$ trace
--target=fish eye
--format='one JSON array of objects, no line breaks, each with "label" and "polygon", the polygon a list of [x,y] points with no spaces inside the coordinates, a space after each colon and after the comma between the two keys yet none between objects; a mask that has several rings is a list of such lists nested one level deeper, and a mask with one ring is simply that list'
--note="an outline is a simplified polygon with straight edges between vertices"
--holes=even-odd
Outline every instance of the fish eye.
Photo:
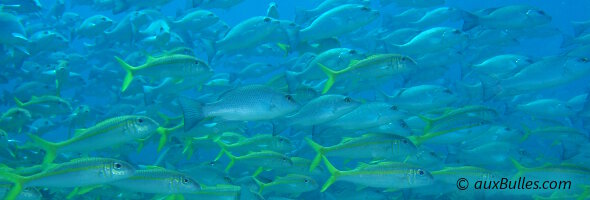
[{"label": "fish eye", "polygon": [[215,161],[212,161],[208,163],[210,166],[214,166],[215,165]]},{"label": "fish eye", "polygon": [[50,123],[47,121],[45,121],[44,124],[47,125]]},{"label": "fish eye", "polygon": [[401,60],[402,61],[406,61],[408,59],[406,57],[402,57]]},{"label": "fish eye", "polygon": [[424,175],[424,171],[420,169],[417,170],[419,175]]},{"label": "fish eye", "polygon": [[432,151],[428,153],[431,155],[432,156],[437,156],[435,152]]},{"label": "fish eye", "polygon": [[122,165],[119,163],[114,163],[114,168],[117,169],[121,169]]},{"label": "fish eye", "polygon": [[264,22],[269,22],[272,20],[268,17],[266,17],[265,19],[264,17]]},{"label": "fish eye", "polygon": [[409,143],[408,142],[408,140],[404,139],[401,141],[405,144]]},{"label": "fish eye", "polygon": [[140,117],[137,121],[139,122],[137,123],[143,123],[144,120],[141,118]]},{"label": "fish eye", "polygon": [[391,106],[390,109],[396,111],[398,110],[398,107],[394,105],[395,106]]},{"label": "fish eye", "polygon": [[346,97],[345,99],[344,97],[344,102],[348,103],[352,102],[352,99],[350,97]]},{"label": "fish eye", "polygon": [[507,127],[505,127],[504,130],[507,131],[511,131],[511,128]]},{"label": "fish eye", "polygon": [[44,34],[48,35],[49,33],[49,31],[44,31]]},{"label": "fish eye", "polygon": [[215,15],[213,13],[209,13],[208,15],[207,13],[207,16],[212,17]]},{"label": "fish eye", "polygon": [[360,10],[364,11],[368,11],[372,10],[368,7],[364,6],[360,8],[362,9]]},{"label": "fish eye", "polygon": [[542,15],[546,15],[546,13],[544,11],[541,10],[537,11],[537,12]]},{"label": "fish eye", "polygon": [[307,183],[310,181],[308,179],[304,179],[304,182]]},{"label": "fish eye", "polygon": [[286,100],[293,101],[294,100],[292,96],[290,95],[286,95],[284,96],[288,99]]},{"label": "fish eye", "polygon": [[351,50],[350,49],[349,54],[357,54],[357,51],[355,50]]},{"label": "fish eye", "polygon": [[162,31],[164,31],[164,28],[161,26],[159,30]]},{"label": "fish eye", "polygon": [[102,21],[106,21],[107,19],[104,17],[101,18]]},{"label": "fish eye", "polygon": [[450,89],[446,89],[442,92],[449,94],[452,94],[452,91]]},{"label": "fish eye", "polygon": [[451,32],[454,34],[460,34],[460,31],[456,29]]},{"label": "fish eye", "polygon": [[403,120],[400,120],[400,126],[403,128],[407,128],[408,127],[407,123]]},{"label": "fish eye", "polygon": [[186,178],[182,178],[184,179],[182,180],[184,184],[186,184],[190,181]]},{"label": "fish eye", "polygon": [[584,62],[584,63],[589,61],[589,59],[584,57],[583,58],[579,58],[578,61],[579,62]]}]

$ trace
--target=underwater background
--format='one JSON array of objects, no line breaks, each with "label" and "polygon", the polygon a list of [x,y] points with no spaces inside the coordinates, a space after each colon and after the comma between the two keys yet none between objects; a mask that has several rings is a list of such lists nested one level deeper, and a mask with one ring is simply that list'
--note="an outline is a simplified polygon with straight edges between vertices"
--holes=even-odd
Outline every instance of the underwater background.
[{"label": "underwater background", "polygon": [[9,199],[590,199],[590,193],[590,86],[590,1],[558,1],[356,0],[257,1],[245,0],[0,0],[0,88],[0,198]]}]

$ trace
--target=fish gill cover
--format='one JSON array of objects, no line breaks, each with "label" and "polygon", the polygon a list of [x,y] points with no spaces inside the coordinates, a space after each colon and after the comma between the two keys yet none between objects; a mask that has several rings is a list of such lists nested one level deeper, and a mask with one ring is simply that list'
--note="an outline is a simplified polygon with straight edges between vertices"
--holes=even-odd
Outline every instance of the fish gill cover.
[{"label": "fish gill cover", "polygon": [[590,95],[590,3],[583,1],[543,1],[521,0],[483,1],[434,0],[313,0],[307,1],[200,0],[0,0],[0,85],[0,199],[393,199],[590,199]]}]

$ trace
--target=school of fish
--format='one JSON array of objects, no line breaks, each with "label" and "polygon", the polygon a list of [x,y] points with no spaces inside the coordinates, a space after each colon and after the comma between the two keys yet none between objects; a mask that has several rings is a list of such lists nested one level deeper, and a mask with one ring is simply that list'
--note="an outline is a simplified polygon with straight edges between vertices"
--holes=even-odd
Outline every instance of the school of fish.
[{"label": "school of fish", "polygon": [[[0,198],[8,200],[59,199],[167,199],[328,199],[590,199],[590,21],[572,21],[566,30],[557,27],[551,15],[534,5],[518,4],[470,10],[451,6],[444,0],[320,0],[308,3],[311,7],[280,7],[282,2],[225,0],[0,0],[1,93],[0,118]],[[540,181],[570,181],[568,189],[476,189],[477,183],[521,178]],[[255,16],[225,23],[225,16],[241,12],[237,7],[246,4],[267,10]],[[549,39],[562,41],[551,55],[537,54],[529,47],[554,48],[546,43]],[[461,188],[463,179],[468,180],[468,188]],[[176,13],[164,12],[175,7]]]}]

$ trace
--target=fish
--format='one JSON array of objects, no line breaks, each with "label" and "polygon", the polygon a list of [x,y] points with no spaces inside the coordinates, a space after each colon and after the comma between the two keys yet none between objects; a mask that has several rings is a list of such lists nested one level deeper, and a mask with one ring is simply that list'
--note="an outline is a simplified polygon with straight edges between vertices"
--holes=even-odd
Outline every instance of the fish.
[{"label": "fish", "polygon": [[373,102],[369,103],[362,104],[355,109],[348,113],[340,117],[325,124],[324,126],[343,129],[348,130],[354,130],[365,129],[378,126],[397,121],[402,120],[408,117],[408,113],[404,110],[400,110],[397,106],[382,102]]},{"label": "fish", "polygon": [[300,24],[306,23],[307,22],[316,18],[327,11],[332,9],[341,5],[350,4],[357,4],[361,5],[368,6],[370,5],[370,1],[366,0],[326,0],[321,3],[314,8],[309,10],[296,10],[295,21],[296,22]]},{"label": "fish", "polygon": [[0,23],[4,28],[0,33],[0,44],[12,47],[16,49],[21,51],[26,54],[29,54],[28,49],[27,51],[26,46],[29,41],[27,34],[24,27],[20,21],[20,18],[12,14],[5,12],[0,12]]},{"label": "fish", "polygon": [[376,79],[390,78],[391,76],[405,74],[417,70],[416,62],[409,57],[397,54],[377,54],[379,55],[374,55],[359,61],[351,63],[347,68],[337,71],[335,71],[320,63],[318,63],[322,70],[327,75],[328,79],[325,84],[321,94],[327,93],[337,80],[337,76],[340,80],[353,81],[353,84],[361,81],[365,78]]},{"label": "fish", "polygon": [[[590,196],[586,165],[590,165],[589,137],[590,123],[590,66],[590,21],[584,13],[585,3],[533,2],[525,5],[512,0],[495,5],[480,2],[464,2],[437,0],[324,0],[320,1],[168,0],[78,0],[74,1],[2,0],[0,4],[0,63],[0,103],[0,198],[17,199],[470,199],[529,197],[533,199],[584,199]],[[508,179],[511,185],[524,179],[572,181],[571,189],[527,189],[480,192],[473,188]],[[459,192],[456,183],[461,177],[469,180],[469,188]],[[112,170],[115,162],[121,165],[121,171]]]},{"label": "fish", "polygon": [[125,190],[145,193],[168,194],[181,194],[197,192],[201,190],[201,185],[187,175],[182,173],[170,170],[157,168],[149,169],[135,170],[135,173],[130,177],[107,183],[109,184]]},{"label": "fish", "polygon": [[488,28],[499,29],[518,29],[529,28],[546,24],[550,22],[552,18],[544,11],[532,6],[522,5],[511,5],[502,7],[486,9],[480,11],[476,13],[472,13],[469,17],[464,17],[463,30],[468,30],[480,25]]},{"label": "fish", "polygon": [[322,157],[332,156],[337,157],[344,157],[348,159],[360,159],[365,158],[395,160],[404,160],[407,156],[412,155],[416,152],[416,148],[412,142],[405,138],[400,136],[389,134],[366,134],[356,138],[345,138],[338,144],[332,146],[326,147],[320,145],[308,138],[306,138],[307,143],[317,152],[317,154],[312,162],[310,166],[310,171],[313,171],[320,163]]},{"label": "fish", "polygon": [[525,103],[518,104],[514,109],[523,112],[527,113],[534,116],[542,118],[543,117],[553,118],[560,117],[567,117],[572,116],[576,114],[576,110],[565,102],[557,99],[539,99],[534,101]]},{"label": "fish", "polygon": [[28,134],[33,143],[33,145],[43,149],[46,153],[42,163],[47,164],[51,163],[58,155],[58,153],[69,152],[87,152],[99,149],[101,149],[137,140],[145,139],[155,133],[159,126],[159,124],[149,117],[141,116],[132,116],[123,116],[111,118],[98,123],[90,128],[84,129],[78,129],[75,136],[67,140],[59,142],[50,142],[43,139],[36,135]]},{"label": "fish", "polygon": [[414,26],[421,27],[427,27],[435,25],[440,24],[447,21],[456,21],[461,19],[464,15],[463,10],[457,8],[451,7],[439,7],[428,12],[418,20],[416,21],[410,22],[408,22]]},{"label": "fish", "polygon": [[38,95],[51,95],[56,94],[55,88],[51,85],[46,83],[35,81],[30,81],[32,82],[27,82],[19,85],[15,87],[13,91],[14,97],[18,98],[19,99],[29,99],[33,96]]},{"label": "fish", "polygon": [[368,24],[374,20],[379,16],[379,12],[363,5],[357,4],[344,4],[326,11],[317,18],[307,27],[300,30],[299,33],[300,40],[305,41],[313,41],[341,35],[358,29]]},{"label": "fish", "polygon": [[36,134],[41,134],[49,132],[54,129],[58,127],[59,126],[49,119],[45,118],[41,118],[36,120],[29,126],[29,131]]},{"label": "fish", "polygon": [[103,15],[95,15],[90,17],[89,17],[82,22],[79,27],[75,30],[74,35],[72,38],[83,37],[92,37],[103,32],[113,25],[113,20]]},{"label": "fish", "polygon": [[408,138],[417,145],[438,136],[455,131],[462,130],[491,123],[499,117],[498,111],[484,106],[466,106],[453,110],[449,110],[439,117],[430,119],[422,116],[420,118],[426,122],[426,126],[424,128],[424,135],[420,136],[412,136]]},{"label": "fish", "polygon": [[50,30],[45,30],[43,31],[39,31],[32,34],[29,38],[28,46],[28,50],[29,54],[34,55],[38,54],[44,51],[54,51],[63,50],[69,47],[69,40],[62,34],[58,32]]},{"label": "fish", "polygon": [[458,94],[450,89],[444,86],[436,85],[424,84],[426,85],[420,85],[407,88],[403,88],[398,91],[397,94],[390,96],[384,93],[382,93],[386,101],[389,102],[401,110],[406,110],[410,112],[428,111],[437,108],[449,106],[458,101]]},{"label": "fish", "polygon": [[[547,88],[558,86],[578,79],[582,77],[588,72],[586,66],[590,60],[584,57],[547,57],[528,66],[522,69],[517,73],[510,77],[505,79],[496,79],[485,76],[481,77],[483,96],[484,99],[507,97],[522,94],[543,90]],[[540,84],[534,80],[543,80]]]},{"label": "fish", "polygon": [[430,172],[418,167],[411,165],[402,163],[390,162],[382,162],[370,164],[360,163],[358,167],[352,170],[346,171],[341,171],[337,169],[324,157],[322,157],[325,165],[331,175],[329,179],[324,184],[320,192],[325,192],[335,181],[345,181],[369,187],[386,188],[410,188],[430,185],[433,181],[433,177]]},{"label": "fish", "polygon": [[[555,178],[555,180],[568,180],[560,184],[568,184],[574,185],[575,184],[581,185],[586,184],[587,180],[583,177],[587,177],[589,171],[586,167],[582,166],[571,165],[565,164],[558,165],[552,164],[546,164],[542,166],[534,167],[526,167],[521,164],[517,161],[513,159],[511,159],[512,164],[517,170],[516,174],[511,178],[525,177],[536,180],[554,180],[551,178]],[[558,174],[559,178],[555,176]],[[567,185],[564,187],[568,187]]]},{"label": "fish", "polygon": [[360,105],[360,102],[351,98],[351,97],[340,95],[322,95],[312,100],[306,104],[301,107],[297,112],[291,115],[286,116],[283,120],[287,120],[289,125],[292,126],[307,127],[324,123],[338,118],[345,114],[350,112]]},{"label": "fish", "polygon": [[203,29],[216,23],[219,21],[219,17],[214,13],[208,10],[195,10],[183,16],[179,19],[171,22],[171,29],[185,29],[189,31],[195,32],[199,32]]},{"label": "fish", "polygon": [[286,115],[295,111],[301,106],[295,101],[291,95],[281,93],[270,87],[262,85],[249,85],[228,91],[220,96],[217,101],[205,104],[186,98],[179,99],[183,111],[185,130],[189,130],[193,127],[200,121],[205,118],[215,117],[227,120],[253,121],[260,120],[271,120]]},{"label": "fish", "polygon": [[279,19],[280,17],[278,11],[278,7],[276,3],[274,2],[270,2],[272,3],[269,3],[267,11],[267,16],[275,19]]},{"label": "fish", "polygon": [[11,108],[5,112],[4,112],[0,118],[0,123],[5,130],[11,132],[16,132],[20,134],[23,129],[23,128],[28,122],[32,121],[32,114],[26,109],[15,107]]},{"label": "fish", "polygon": [[198,79],[201,77],[205,79],[212,75],[211,70],[205,62],[191,56],[180,54],[176,54],[174,55],[170,55],[158,57],[154,57],[148,56],[145,63],[136,67],[130,65],[120,58],[115,56],[115,58],[120,65],[127,73],[123,81],[123,85],[120,87],[122,92],[126,90],[132,82],[134,75],[148,76],[157,80],[161,80],[166,77],[171,77],[179,81],[187,77]]},{"label": "fish", "polygon": [[303,175],[293,174],[289,174],[282,177],[278,177],[269,183],[264,183],[259,181],[255,179],[259,185],[259,193],[263,195],[272,194],[286,195],[290,195],[296,197],[303,193],[307,192],[312,191],[319,187],[317,182],[313,178]]},{"label": "fish", "polygon": [[336,70],[341,70],[349,66],[352,61],[356,59],[361,59],[361,56],[357,50],[346,48],[334,48],[323,52],[316,56],[308,63],[306,68],[301,71],[287,71],[285,74],[290,89],[298,87],[299,83],[306,81],[312,81],[317,79],[321,80],[325,79],[325,74],[320,70],[319,64],[332,67],[330,68]]},{"label": "fish", "polygon": [[276,135],[264,134],[260,134],[255,136],[248,138],[243,139],[237,142],[227,144],[219,140],[214,141],[223,149],[227,151],[239,153],[246,153],[249,151],[258,151],[267,150],[282,153],[286,153],[291,152],[294,148],[294,146],[288,138],[282,136]]},{"label": "fish", "polygon": [[256,16],[243,21],[235,26],[221,39],[214,42],[215,48],[218,51],[225,52],[229,52],[243,49],[256,46],[264,41],[273,31],[279,27],[280,23],[278,20],[269,17],[263,16]]},{"label": "fish", "polygon": [[394,45],[400,52],[404,52],[405,54],[414,55],[419,53],[422,54],[428,52],[435,52],[443,50],[449,48],[457,46],[462,46],[467,39],[467,35],[459,30],[451,27],[434,27],[423,31],[404,44]]},{"label": "fish", "polygon": [[509,54],[505,54],[503,55],[498,55],[490,58],[478,64],[472,66],[474,72],[483,73],[490,76],[499,78],[500,79],[504,78],[508,78],[513,75],[519,71],[523,68],[535,62],[530,58],[526,56],[521,55]]},{"label": "fish", "polygon": [[258,166],[270,169],[288,167],[292,166],[293,164],[290,158],[280,153],[275,152],[271,151],[266,151],[251,152],[247,154],[240,156],[235,156],[226,150],[222,150],[225,154],[230,160],[230,161],[226,167],[225,170],[226,173],[231,169],[236,162],[242,164],[249,166]]},{"label": "fish", "polygon": [[26,109],[32,112],[33,115],[40,115],[44,116],[61,115],[70,114],[72,110],[71,105],[69,102],[57,96],[46,95],[48,96],[39,96],[41,97],[34,96],[27,102],[23,102],[16,98],[13,99],[19,107]]},{"label": "fish", "polygon": [[170,30],[170,26],[168,22],[164,20],[155,20],[147,27],[143,30],[138,31],[143,37],[142,41],[141,42],[149,45],[158,46],[162,46],[166,45],[170,41],[172,36],[172,32]]},{"label": "fish", "polygon": [[51,166],[44,171],[30,176],[22,176],[5,171],[0,171],[0,179],[7,181],[12,182],[14,185],[4,198],[7,199],[15,199],[23,189],[23,187],[32,187],[36,186],[51,187],[78,187],[106,183],[130,177],[135,173],[135,167],[124,161],[108,158],[80,158]]}]

